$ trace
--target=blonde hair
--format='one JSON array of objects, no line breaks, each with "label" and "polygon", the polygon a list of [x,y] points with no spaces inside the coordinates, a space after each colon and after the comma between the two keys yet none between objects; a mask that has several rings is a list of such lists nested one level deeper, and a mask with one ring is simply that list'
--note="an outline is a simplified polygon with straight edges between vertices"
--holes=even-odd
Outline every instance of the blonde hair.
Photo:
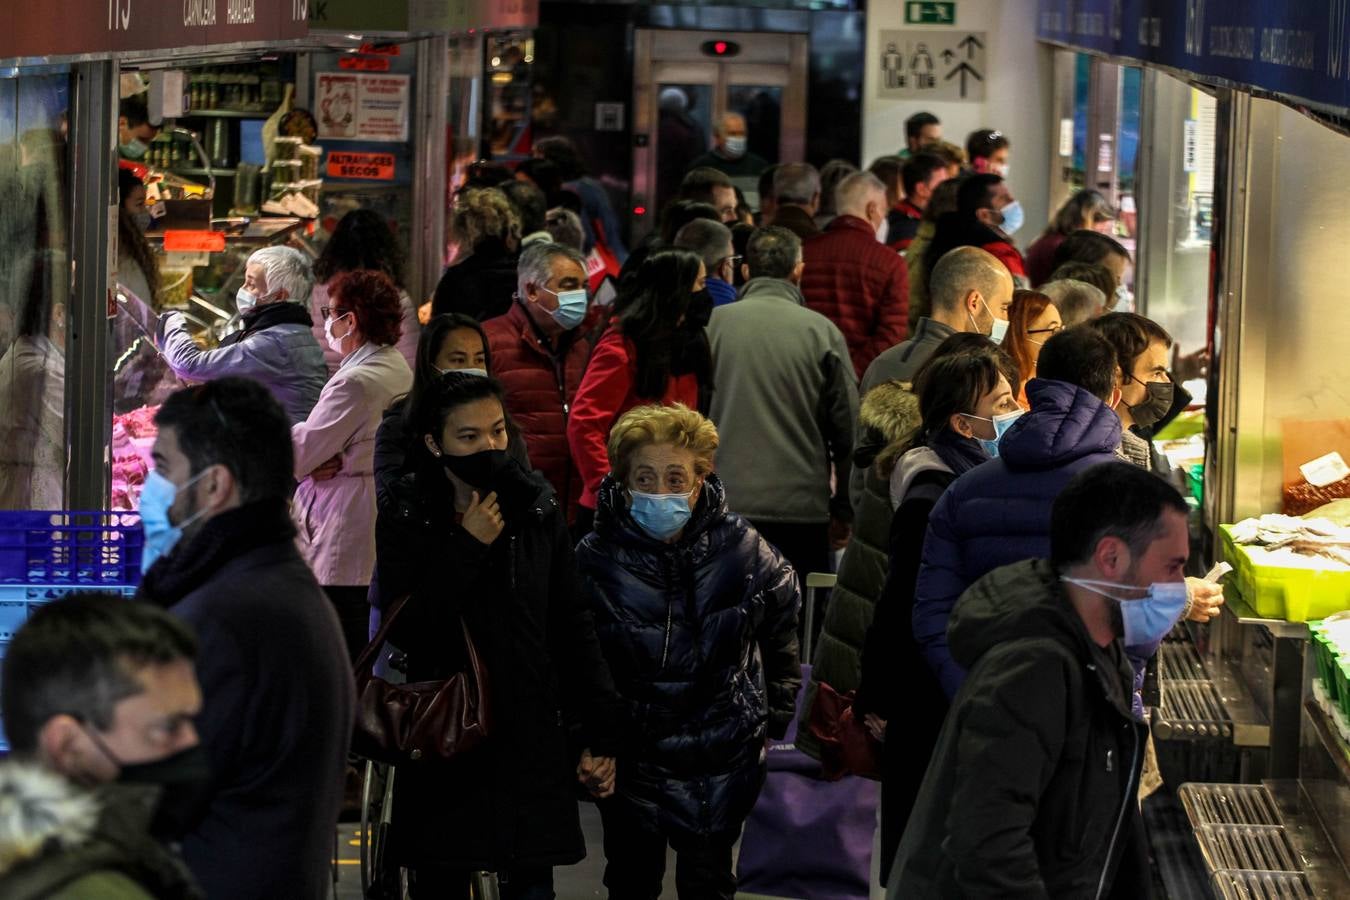
[{"label": "blonde hair", "polygon": [[614,477],[621,482],[626,482],[631,468],[631,459],[636,449],[655,444],[668,444],[689,450],[695,455],[695,475],[702,477],[712,471],[715,452],[720,442],[715,425],[706,417],[682,404],[670,406],[647,405],[633,408],[619,418],[611,431],[607,447],[607,452]]},{"label": "blonde hair", "polygon": [[460,195],[455,206],[452,222],[453,231],[462,243],[470,247],[476,246],[483,240],[494,237],[506,242],[510,237],[518,240],[521,236],[521,226],[518,214],[504,193],[496,189],[469,189]]}]

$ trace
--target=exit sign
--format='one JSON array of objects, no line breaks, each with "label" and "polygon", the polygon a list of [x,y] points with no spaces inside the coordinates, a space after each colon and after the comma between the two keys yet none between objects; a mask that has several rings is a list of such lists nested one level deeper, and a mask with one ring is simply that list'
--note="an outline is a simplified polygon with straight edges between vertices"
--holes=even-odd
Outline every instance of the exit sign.
[{"label": "exit sign", "polygon": [[905,0],[905,21],[909,24],[924,24],[955,25],[955,2],[942,2],[942,0]]}]

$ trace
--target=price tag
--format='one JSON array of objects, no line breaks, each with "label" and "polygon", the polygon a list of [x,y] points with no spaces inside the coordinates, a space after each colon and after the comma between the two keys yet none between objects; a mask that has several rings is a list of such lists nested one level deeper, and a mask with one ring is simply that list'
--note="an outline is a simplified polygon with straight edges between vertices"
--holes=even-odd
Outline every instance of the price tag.
[{"label": "price tag", "polygon": [[1350,469],[1338,451],[1334,451],[1300,466],[1300,471],[1308,482],[1315,487],[1323,487],[1342,480],[1350,475]]},{"label": "price tag", "polygon": [[164,235],[164,249],[166,253],[207,253],[224,251],[226,242],[224,232],[196,230],[165,230]]}]

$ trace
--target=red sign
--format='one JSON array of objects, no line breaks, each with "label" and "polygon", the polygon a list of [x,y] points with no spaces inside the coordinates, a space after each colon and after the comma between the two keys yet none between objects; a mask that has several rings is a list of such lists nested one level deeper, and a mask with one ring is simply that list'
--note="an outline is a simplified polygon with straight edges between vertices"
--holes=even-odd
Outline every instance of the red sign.
[{"label": "red sign", "polygon": [[359,49],[359,53],[367,55],[379,55],[392,56],[396,57],[401,55],[401,49],[400,45],[393,43],[381,44],[363,43]]},{"label": "red sign", "polygon": [[269,43],[300,39],[308,35],[309,6],[315,0],[62,0],[59,14],[45,13],[12,0],[0,0],[0,60],[21,57],[58,56],[152,50],[172,50],[235,43]]},{"label": "red sign", "polygon": [[338,62],[339,68],[346,70],[369,71],[385,72],[390,70],[391,66],[390,59],[382,57],[342,56]]},{"label": "red sign", "polygon": [[330,152],[327,157],[327,173],[330,178],[345,180],[375,180],[392,181],[395,177],[396,160],[393,154],[383,153]]},{"label": "red sign", "polygon": [[225,249],[226,243],[224,232],[193,230],[165,230],[164,235],[164,252],[194,253],[209,252],[220,252]]}]

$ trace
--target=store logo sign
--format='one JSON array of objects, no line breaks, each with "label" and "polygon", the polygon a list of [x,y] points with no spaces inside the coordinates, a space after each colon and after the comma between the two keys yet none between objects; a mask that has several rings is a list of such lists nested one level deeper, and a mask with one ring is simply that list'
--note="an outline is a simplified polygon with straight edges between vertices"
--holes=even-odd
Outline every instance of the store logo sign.
[{"label": "store logo sign", "polygon": [[256,19],[256,13],[255,0],[227,0],[227,11],[226,22],[230,25],[253,24]]},{"label": "store logo sign", "polygon": [[215,0],[183,0],[183,27],[190,27],[213,26],[217,24],[216,5]]},{"label": "store logo sign", "polygon": [[131,18],[131,0],[108,0],[108,31],[129,31]]}]

